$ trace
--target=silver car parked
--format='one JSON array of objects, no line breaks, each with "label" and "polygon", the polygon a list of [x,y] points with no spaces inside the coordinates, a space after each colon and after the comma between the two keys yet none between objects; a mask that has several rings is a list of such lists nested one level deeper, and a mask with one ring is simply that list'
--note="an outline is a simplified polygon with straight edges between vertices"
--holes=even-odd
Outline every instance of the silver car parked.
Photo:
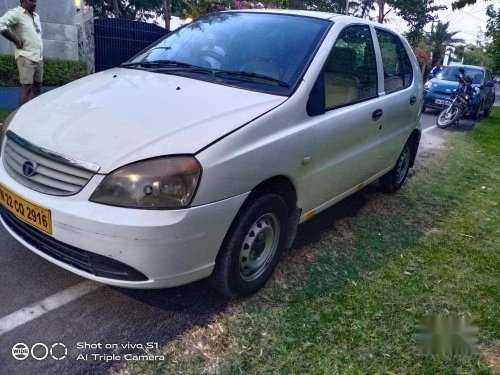
[{"label": "silver car parked", "polygon": [[224,12],[207,15],[173,32],[120,67],[91,76],[52,91],[26,104],[8,119],[3,127],[0,172],[0,211],[3,224],[12,235],[38,255],[74,273],[107,284],[132,288],[155,288],[170,287],[209,277],[214,287],[228,296],[248,295],[260,289],[270,277],[284,249],[292,245],[298,225],[378,179],[383,190],[393,192],[402,187],[415,160],[421,133],[420,122],[423,88],[422,77],[412,49],[403,38],[385,26],[357,18],[313,11],[270,10]]}]

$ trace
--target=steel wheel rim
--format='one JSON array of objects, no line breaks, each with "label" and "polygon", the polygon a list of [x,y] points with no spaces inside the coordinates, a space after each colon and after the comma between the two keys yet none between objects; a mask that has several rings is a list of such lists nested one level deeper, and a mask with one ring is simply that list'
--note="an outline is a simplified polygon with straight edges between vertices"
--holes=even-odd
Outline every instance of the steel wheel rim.
[{"label": "steel wheel rim", "polygon": [[241,278],[246,282],[250,282],[256,280],[263,274],[274,257],[278,247],[280,232],[279,220],[277,216],[271,213],[266,213],[253,223],[247,233],[241,247],[239,257],[239,269]]},{"label": "steel wheel rim", "polygon": [[402,183],[403,182],[408,170],[410,162],[410,152],[409,147],[405,147],[398,161],[396,171],[396,182],[398,185]]}]

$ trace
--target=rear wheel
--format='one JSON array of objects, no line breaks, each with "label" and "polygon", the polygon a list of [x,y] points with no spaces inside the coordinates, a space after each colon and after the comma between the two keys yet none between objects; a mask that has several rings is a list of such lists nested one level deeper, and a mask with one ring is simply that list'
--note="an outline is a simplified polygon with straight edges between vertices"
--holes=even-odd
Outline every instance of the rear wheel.
[{"label": "rear wheel", "polygon": [[460,118],[461,112],[460,108],[454,105],[452,105],[441,111],[437,119],[437,127],[442,128],[446,128],[450,126],[454,123]]},{"label": "rear wheel", "polygon": [[406,180],[409,170],[412,157],[412,153],[414,152],[413,141],[409,140],[404,147],[398,159],[394,168],[389,172],[385,175],[380,178],[379,182],[381,189],[387,192],[395,192],[401,188]]},{"label": "rear wheel", "polygon": [[491,106],[490,108],[484,109],[484,115],[485,117],[489,117],[489,116],[491,112]]},{"label": "rear wheel", "polygon": [[244,296],[254,293],[263,287],[272,274],[282,253],[287,235],[288,221],[288,210],[284,201],[279,195],[272,193],[266,193],[254,198],[241,209],[228,232],[218,255],[214,271],[211,278],[211,283],[213,287],[223,294],[230,297]]}]

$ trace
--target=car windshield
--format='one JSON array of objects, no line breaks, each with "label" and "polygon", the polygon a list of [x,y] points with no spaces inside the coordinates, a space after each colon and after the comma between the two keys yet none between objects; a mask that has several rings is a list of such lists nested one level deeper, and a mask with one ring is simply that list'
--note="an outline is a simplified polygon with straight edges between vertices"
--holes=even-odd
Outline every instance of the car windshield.
[{"label": "car windshield", "polygon": [[319,43],[332,22],[325,20],[307,17],[261,13],[228,12],[207,15],[184,27],[170,34],[122,66],[153,71],[161,73],[184,75],[194,78],[208,80],[218,83],[227,84],[253,90],[285,95],[289,94],[302,75]]},{"label": "car windshield", "polygon": [[[458,82],[458,77],[456,76],[460,74],[459,70],[460,68],[458,65],[453,67],[447,67],[440,72],[436,78],[445,80]],[[482,84],[484,77],[484,71],[477,69],[469,68],[465,68],[465,75],[471,77],[473,81],[473,84]]]}]

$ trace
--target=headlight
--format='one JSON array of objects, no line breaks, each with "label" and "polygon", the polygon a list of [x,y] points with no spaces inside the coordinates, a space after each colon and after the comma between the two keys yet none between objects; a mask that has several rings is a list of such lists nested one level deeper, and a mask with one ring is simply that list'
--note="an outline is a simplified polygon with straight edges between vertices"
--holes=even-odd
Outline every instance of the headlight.
[{"label": "headlight", "polygon": [[15,115],[19,109],[20,108],[17,109],[11,113],[9,115],[6,119],[1,129],[0,138],[0,150],[1,150],[5,136],[6,133],[11,122],[15,116]]},{"label": "headlight", "polygon": [[432,87],[432,83],[429,81],[425,83],[424,87],[426,90],[430,90]]},{"label": "headlight", "polygon": [[91,196],[90,201],[103,204],[123,207],[149,209],[170,209],[187,207],[191,202],[198,184],[201,173],[201,167],[194,157],[180,156],[159,158],[135,163],[121,168],[106,176]]}]

